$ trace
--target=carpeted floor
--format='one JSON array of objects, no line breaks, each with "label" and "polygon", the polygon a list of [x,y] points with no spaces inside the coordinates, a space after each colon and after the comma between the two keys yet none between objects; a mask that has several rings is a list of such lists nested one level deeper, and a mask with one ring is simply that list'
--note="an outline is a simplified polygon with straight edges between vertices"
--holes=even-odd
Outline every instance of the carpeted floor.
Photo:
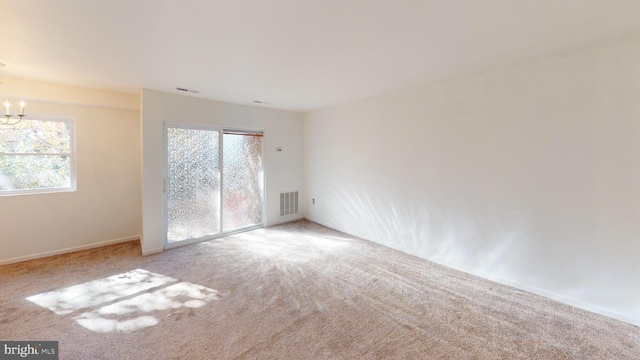
[{"label": "carpeted floor", "polygon": [[466,274],[304,221],[298,221],[166,251],[155,256],[141,257],[138,241],[0,267],[0,340],[59,340],[60,359],[496,359],[640,359],[640,328],[575,308],[535,295]]}]

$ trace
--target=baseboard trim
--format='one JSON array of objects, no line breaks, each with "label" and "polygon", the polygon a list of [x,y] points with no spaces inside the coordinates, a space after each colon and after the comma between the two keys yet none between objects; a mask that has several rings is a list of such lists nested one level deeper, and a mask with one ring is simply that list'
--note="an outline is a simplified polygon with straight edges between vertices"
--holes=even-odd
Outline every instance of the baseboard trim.
[{"label": "baseboard trim", "polygon": [[295,221],[301,220],[305,218],[304,216],[296,216],[294,217],[286,217],[281,221],[270,222],[264,226],[267,227],[283,224]]},{"label": "baseboard trim", "polygon": [[155,248],[157,249],[145,250],[143,248],[142,253],[142,255],[145,256],[156,254],[160,253],[164,251],[164,248]]},{"label": "baseboard trim", "polygon": [[349,235],[354,236],[356,235],[348,234],[347,232],[340,230],[334,229],[333,227],[326,224],[313,218],[305,216],[304,219],[318,224],[335,230],[340,231]]},{"label": "baseboard trim", "polygon": [[72,247],[29,255],[12,258],[8,259],[0,260],[0,265],[4,265],[26,261],[63,254],[85,250],[106,246],[121,243],[127,242],[140,239],[140,234],[131,236],[115,239],[84,245]]},{"label": "baseboard trim", "polygon": [[592,304],[560,294],[521,283],[508,280],[494,276],[490,274],[477,272],[471,269],[446,263],[437,262],[431,259],[426,259],[444,266],[476,276],[521,290],[529,292],[555,301],[597,314],[618,320],[636,326],[640,326],[640,319],[625,315],[617,311]]},{"label": "baseboard trim", "polygon": [[[443,266],[476,276],[521,290],[525,291],[584,310],[621,321],[636,326],[640,326],[640,319],[636,317],[626,315],[617,311],[592,304],[546,290],[534,287],[529,285],[500,278],[491,274],[476,271],[473,269],[455,264],[447,263],[415,254],[409,253],[400,249],[394,248],[396,250],[404,252],[411,255],[416,256]],[[321,221],[308,217],[304,217],[308,220],[329,228],[360,238],[362,237],[337,229]],[[370,241],[383,246],[390,247],[390,246],[378,243],[374,241],[365,239],[365,240]]]}]

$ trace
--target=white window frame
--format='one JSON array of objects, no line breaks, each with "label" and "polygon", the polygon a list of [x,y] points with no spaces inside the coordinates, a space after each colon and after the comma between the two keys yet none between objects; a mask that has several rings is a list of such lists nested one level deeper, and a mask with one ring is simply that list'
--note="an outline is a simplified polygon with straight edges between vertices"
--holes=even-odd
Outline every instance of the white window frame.
[{"label": "white window frame", "polygon": [[[70,153],[10,153],[0,152],[0,155],[19,156],[70,156],[70,186],[65,187],[34,189],[0,190],[0,197],[7,196],[41,194],[68,192],[73,192],[77,191],[76,167],[76,122],[74,117],[65,117],[46,115],[32,115],[24,120],[35,121],[46,121],[65,122],[69,124],[70,130]],[[6,125],[0,125],[1,126],[8,126]]]}]

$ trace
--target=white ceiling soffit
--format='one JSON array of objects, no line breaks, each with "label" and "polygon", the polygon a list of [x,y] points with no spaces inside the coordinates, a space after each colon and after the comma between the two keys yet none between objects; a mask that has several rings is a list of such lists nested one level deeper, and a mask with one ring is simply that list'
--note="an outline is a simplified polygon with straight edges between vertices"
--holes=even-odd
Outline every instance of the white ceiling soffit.
[{"label": "white ceiling soffit", "polygon": [[0,61],[8,66],[0,68],[0,76],[11,76],[63,84],[123,91],[138,91],[141,87],[185,94],[175,88],[198,89],[201,93],[188,95],[231,102],[262,106],[299,111],[308,111],[342,104],[422,83],[430,82],[640,32],[640,1],[636,0],[217,0],[99,0],[1,0]]}]

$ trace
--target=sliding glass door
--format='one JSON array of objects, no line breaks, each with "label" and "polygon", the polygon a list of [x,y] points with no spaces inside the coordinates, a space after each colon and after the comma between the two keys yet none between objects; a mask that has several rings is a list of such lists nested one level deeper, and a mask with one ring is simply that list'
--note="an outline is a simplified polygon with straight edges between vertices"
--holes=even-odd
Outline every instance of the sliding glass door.
[{"label": "sliding glass door", "polygon": [[166,236],[168,245],[178,242],[211,237],[221,233],[220,216],[221,212],[220,199],[221,176],[220,165],[220,131],[167,127],[167,149],[166,200]]},{"label": "sliding glass door", "polygon": [[262,134],[225,131],[223,137],[223,172],[224,176],[223,189],[223,227],[225,232],[233,231],[249,227],[253,227],[262,223],[262,212],[263,204],[262,200],[263,188],[262,161]]},{"label": "sliding glass door", "polygon": [[262,134],[255,132],[235,131],[219,129],[194,128],[166,125],[165,130],[166,155],[165,160],[165,246],[170,247],[216,237],[229,232],[262,226],[263,196],[262,143]]}]

